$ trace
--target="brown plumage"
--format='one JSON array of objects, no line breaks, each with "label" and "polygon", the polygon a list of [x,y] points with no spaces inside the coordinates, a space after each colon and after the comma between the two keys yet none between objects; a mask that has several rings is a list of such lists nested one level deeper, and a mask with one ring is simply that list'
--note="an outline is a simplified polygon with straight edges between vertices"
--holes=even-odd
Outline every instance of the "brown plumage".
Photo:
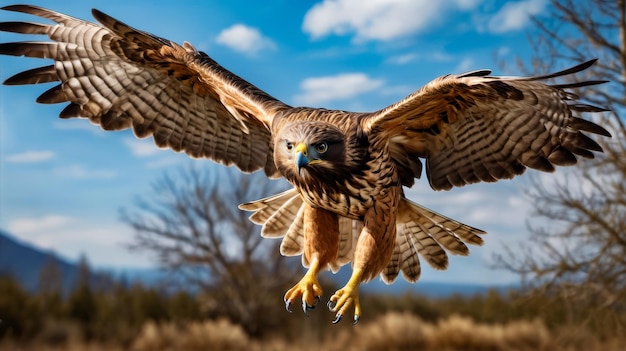
[{"label": "brown plumage", "polygon": [[283,238],[280,250],[283,255],[302,255],[303,264],[310,268],[304,278],[284,295],[287,307],[301,298],[305,313],[323,294],[316,278],[321,269],[337,270],[351,261],[354,270],[348,284],[330,297],[329,306],[336,314],[336,322],[352,308],[357,322],[361,312],[358,296],[359,284],[380,275],[389,284],[401,274],[410,282],[418,280],[421,270],[418,255],[436,269],[447,269],[447,252],[460,255],[470,254],[466,244],[481,245],[483,232],[422,207],[405,198],[401,187],[412,185],[422,172],[421,158],[426,160],[426,173],[432,189],[440,190],[482,181],[491,182],[521,174],[528,167],[551,172],[555,165],[573,165],[579,156],[589,158],[602,148],[582,132],[611,136],[604,128],[573,115],[580,112],[598,112],[604,109],[580,103],[577,96],[565,90],[604,82],[588,81],[551,86],[541,81],[577,73],[594,64],[590,61],[551,75],[536,77],[492,77],[487,70],[439,77],[398,103],[371,114],[287,106],[233,74],[187,43],[181,45],[132,28],[94,9],[93,15],[102,25],[87,22],[35,6],[17,5],[2,8],[50,19],[58,24],[0,22],[0,31],[49,35],[50,42],[0,43],[0,54],[53,59],[53,65],[22,72],[8,79],[5,84],[61,83],[40,95],[38,103],[69,103],[61,113],[60,118],[85,117],[107,130],[132,129],[139,138],[152,136],[157,145],[234,166],[247,173],[263,169],[269,177],[285,177],[295,188],[277,195],[239,206],[253,212],[251,220],[261,226],[264,237]]}]

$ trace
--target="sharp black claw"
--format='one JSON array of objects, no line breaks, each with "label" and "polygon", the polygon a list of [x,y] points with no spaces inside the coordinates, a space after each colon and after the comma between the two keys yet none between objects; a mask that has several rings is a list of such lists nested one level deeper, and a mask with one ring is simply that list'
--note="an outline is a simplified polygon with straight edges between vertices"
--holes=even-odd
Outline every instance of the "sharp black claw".
[{"label": "sharp black claw", "polygon": [[336,324],[341,321],[342,317],[342,315],[338,314],[337,314],[335,318],[332,322],[334,324]]},{"label": "sharp black claw", "polygon": [[308,318],[308,312],[306,311],[313,310],[314,310],[321,299],[320,296],[316,296],[316,301],[311,305],[310,305],[303,300],[302,304],[302,308],[304,313]]},{"label": "sharp black claw", "polygon": [[289,300],[285,300],[285,307],[287,311],[291,313],[292,312],[290,306],[291,308],[291,301]]},{"label": "sharp black claw", "polygon": [[320,296],[316,296],[315,299],[316,299],[312,305],[308,305],[307,303],[307,309],[311,310],[316,308],[317,305],[321,300]]},{"label": "sharp black claw", "polygon": [[356,325],[360,320],[360,316],[358,315],[356,315],[354,316],[353,325]]},{"label": "sharp black claw", "polygon": [[308,309],[309,310],[313,309],[304,301],[302,303],[302,308],[303,312],[305,315],[305,316],[309,317],[308,313]]},{"label": "sharp black claw", "polygon": [[336,306],[336,303],[331,300],[329,300],[327,304],[328,309],[332,311]]}]

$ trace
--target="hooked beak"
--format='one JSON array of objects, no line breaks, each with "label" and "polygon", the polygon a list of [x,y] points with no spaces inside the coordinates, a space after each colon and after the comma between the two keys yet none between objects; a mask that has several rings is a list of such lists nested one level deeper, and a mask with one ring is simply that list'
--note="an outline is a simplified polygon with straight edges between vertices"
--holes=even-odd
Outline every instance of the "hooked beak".
[{"label": "hooked beak", "polygon": [[296,146],[295,150],[296,156],[295,161],[298,172],[299,174],[300,172],[302,167],[308,165],[310,160],[309,159],[306,145],[303,143],[301,143]]}]

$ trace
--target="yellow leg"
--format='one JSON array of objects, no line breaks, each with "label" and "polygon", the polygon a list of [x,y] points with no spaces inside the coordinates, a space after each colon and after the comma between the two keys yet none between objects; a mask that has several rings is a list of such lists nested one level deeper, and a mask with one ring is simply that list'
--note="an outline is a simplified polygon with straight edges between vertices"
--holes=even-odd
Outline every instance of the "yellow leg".
[{"label": "yellow leg", "polygon": [[317,258],[313,258],[310,264],[310,268],[300,281],[293,287],[286,292],[284,299],[287,311],[291,312],[291,306],[294,301],[300,297],[302,298],[302,308],[305,315],[308,315],[307,311],[314,309],[316,305],[320,300],[322,294],[322,290],[317,278],[319,271],[319,261]]},{"label": "yellow leg", "polygon": [[401,196],[401,187],[391,187],[388,194],[382,196],[375,206],[368,210],[363,221],[364,225],[357,241],[353,259],[353,272],[347,284],[332,295],[328,304],[329,309],[336,314],[334,323],[338,323],[353,305],[354,309],[353,325],[359,322],[361,314],[361,308],[359,300],[359,289],[362,282],[370,280],[380,273],[387,264],[392,254],[395,242],[396,228],[396,206]]},{"label": "yellow leg", "polygon": [[352,305],[354,306],[354,311],[353,324],[358,323],[361,313],[361,309],[359,299],[359,288],[362,280],[363,272],[362,270],[357,268],[353,272],[350,279],[344,287],[335,292],[335,293],[330,299],[328,303],[328,307],[331,311],[336,313],[335,317],[334,324],[338,323],[347,312]]}]

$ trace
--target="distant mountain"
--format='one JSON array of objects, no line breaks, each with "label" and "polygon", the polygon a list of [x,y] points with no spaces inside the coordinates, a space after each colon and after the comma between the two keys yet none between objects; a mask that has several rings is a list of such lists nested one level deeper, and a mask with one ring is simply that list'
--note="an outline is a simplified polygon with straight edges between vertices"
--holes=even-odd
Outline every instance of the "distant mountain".
[{"label": "distant mountain", "polygon": [[40,272],[45,265],[55,265],[59,269],[63,287],[70,287],[75,281],[78,273],[78,269],[76,265],[56,255],[54,252],[42,250],[20,241],[7,233],[0,230],[0,275],[10,275],[17,279],[24,288],[30,291],[34,291],[38,289]]},{"label": "distant mountain", "polygon": [[[76,285],[80,269],[79,263],[60,256],[49,250],[44,250],[23,242],[4,231],[0,230],[0,275],[10,275],[18,281],[22,287],[30,291],[35,291],[39,289],[41,272],[44,267],[54,265],[58,271],[58,275],[62,280],[61,284],[63,291],[68,292]],[[156,286],[170,277],[159,268],[133,269],[114,269],[99,267],[89,267],[90,273],[90,282],[97,285],[114,281],[122,282],[131,284],[137,282],[147,285]]]}]

